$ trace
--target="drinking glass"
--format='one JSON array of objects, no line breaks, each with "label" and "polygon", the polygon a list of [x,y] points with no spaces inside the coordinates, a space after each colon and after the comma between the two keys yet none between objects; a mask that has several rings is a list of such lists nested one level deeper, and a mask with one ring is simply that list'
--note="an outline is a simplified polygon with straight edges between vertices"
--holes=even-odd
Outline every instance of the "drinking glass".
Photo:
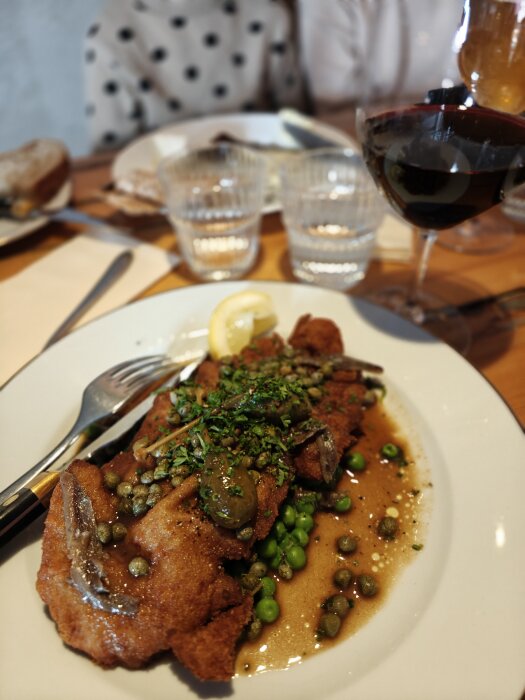
[{"label": "drinking glass", "polygon": [[[502,201],[506,193],[525,181],[525,119],[520,115],[513,115],[479,105],[468,99],[458,105],[455,97],[457,92],[451,79],[444,79],[440,85],[427,85],[425,90],[388,110],[369,101],[358,108],[356,117],[357,129],[365,160],[376,183],[398,214],[417,228],[422,242],[415,278],[412,285],[404,288],[378,290],[373,296],[376,301],[396,310],[417,323],[424,324],[430,331],[461,351],[465,351],[469,342],[469,329],[459,313],[454,314],[445,301],[425,291],[423,286],[433,246],[441,230],[461,224]],[[457,62],[458,51],[470,33],[468,24],[462,23],[458,37],[451,47],[451,56]],[[446,317],[442,318],[428,310],[448,306]],[[466,12],[471,0],[465,1]]]},{"label": "drinking glass", "polygon": [[363,279],[367,271],[375,245],[377,228],[384,216],[384,205],[361,157],[352,150],[343,148],[325,148],[306,152],[288,159],[281,171],[281,199],[293,273],[299,280],[343,291],[347,290]]},{"label": "drinking glass", "polygon": [[222,143],[217,145],[167,157],[160,162],[158,169],[159,178],[164,190],[169,218],[173,224],[183,258],[196,276],[207,281],[215,281],[239,278],[248,272],[255,262],[259,247],[260,223],[266,188],[266,162],[263,156],[246,147]]},{"label": "drinking glass", "polygon": [[[458,65],[460,74],[477,105],[517,115],[525,110],[525,0],[467,0],[464,4],[463,18],[458,33]],[[460,252],[473,253],[492,253],[507,247],[514,239],[513,229],[502,230],[497,224],[475,218],[456,227],[443,232],[439,240],[440,244]]]}]

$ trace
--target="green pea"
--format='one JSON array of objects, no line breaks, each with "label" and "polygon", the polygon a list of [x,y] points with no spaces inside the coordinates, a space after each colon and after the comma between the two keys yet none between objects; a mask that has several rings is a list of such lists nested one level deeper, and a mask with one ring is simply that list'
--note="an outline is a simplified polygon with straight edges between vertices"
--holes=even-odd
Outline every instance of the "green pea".
[{"label": "green pea", "polygon": [[299,570],[303,568],[306,564],[307,557],[305,551],[302,547],[298,545],[294,545],[286,551],[286,560],[293,570]]},{"label": "green pea", "polygon": [[305,513],[309,515],[313,515],[316,509],[315,505],[313,501],[308,499],[301,499],[296,502],[295,506],[297,513]]},{"label": "green pea", "polygon": [[295,523],[296,517],[296,513],[295,509],[292,505],[286,504],[282,510],[281,515],[281,519],[287,529],[293,529]]},{"label": "green pea", "polygon": [[276,621],[280,613],[280,608],[278,602],[273,598],[262,598],[255,606],[255,616],[263,622],[263,623],[270,624]]},{"label": "green pea", "polygon": [[301,529],[308,533],[312,530],[314,525],[314,521],[311,515],[304,512],[300,512],[297,516],[295,523],[296,528]]},{"label": "green pea", "polygon": [[274,538],[267,538],[262,541],[258,548],[259,554],[263,559],[272,559],[276,555],[278,551],[278,547],[277,542]]},{"label": "green pea", "polygon": [[352,502],[349,496],[345,494],[340,496],[336,501],[334,507],[334,511],[341,513],[348,512],[352,507]]},{"label": "green pea", "polygon": [[272,534],[273,534],[279,543],[287,533],[287,529],[285,525],[281,520],[277,519],[274,523],[272,530]]},{"label": "green pea", "polygon": [[260,591],[262,598],[274,597],[276,590],[276,584],[274,579],[265,575],[260,582],[261,586]]},{"label": "green pea", "polygon": [[292,530],[291,535],[292,539],[299,545],[303,547],[306,547],[309,541],[309,537],[306,531],[297,527]]},{"label": "green pea", "polygon": [[399,456],[400,452],[399,447],[392,443],[387,443],[382,446],[381,451],[381,455],[386,459],[390,460],[394,459]]},{"label": "green pea", "polygon": [[366,466],[366,460],[362,453],[356,451],[348,455],[346,461],[346,465],[351,471],[356,472],[360,472],[365,470]]}]

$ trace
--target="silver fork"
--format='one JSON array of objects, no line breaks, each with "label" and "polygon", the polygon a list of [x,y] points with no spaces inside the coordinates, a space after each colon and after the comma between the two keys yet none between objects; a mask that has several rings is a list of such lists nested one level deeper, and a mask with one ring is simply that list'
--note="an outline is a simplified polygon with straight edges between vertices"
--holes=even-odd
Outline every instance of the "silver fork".
[{"label": "silver fork", "polygon": [[165,355],[151,355],[123,362],[105,371],[88,384],[83,393],[78,417],[70,430],[51,452],[0,493],[0,533],[2,529],[2,524],[8,516],[8,512],[27,489],[32,480],[44,471],[78,440],[82,433],[91,425],[114,415],[142,391],[155,382],[181,368],[181,363],[172,361]]}]

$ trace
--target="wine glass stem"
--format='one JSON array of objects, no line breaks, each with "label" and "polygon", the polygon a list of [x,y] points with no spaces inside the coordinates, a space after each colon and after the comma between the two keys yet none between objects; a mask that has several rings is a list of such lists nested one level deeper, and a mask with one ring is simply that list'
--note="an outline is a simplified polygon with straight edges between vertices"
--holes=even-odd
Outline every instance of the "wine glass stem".
[{"label": "wine glass stem", "polygon": [[420,302],[423,283],[428,269],[429,259],[431,252],[438,235],[437,231],[433,229],[423,229],[418,232],[421,239],[416,271],[412,286],[409,292],[409,304],[417,305]]}]

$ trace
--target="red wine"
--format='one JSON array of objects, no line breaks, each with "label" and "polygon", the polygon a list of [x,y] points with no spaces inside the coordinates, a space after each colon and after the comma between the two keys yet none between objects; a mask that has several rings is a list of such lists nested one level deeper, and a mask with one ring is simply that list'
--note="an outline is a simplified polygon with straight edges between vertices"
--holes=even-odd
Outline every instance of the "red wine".
[{"label": "red wine", "polygon": [[501,201],[508,191],[525,181],[525,119],[482,108],[451,105],[419,105],[404,110],[387,112],[367,120],[364,125],[363,155],[376,182],[402,217],[419,227],[441,229],[453,226],[480,213]]}]

